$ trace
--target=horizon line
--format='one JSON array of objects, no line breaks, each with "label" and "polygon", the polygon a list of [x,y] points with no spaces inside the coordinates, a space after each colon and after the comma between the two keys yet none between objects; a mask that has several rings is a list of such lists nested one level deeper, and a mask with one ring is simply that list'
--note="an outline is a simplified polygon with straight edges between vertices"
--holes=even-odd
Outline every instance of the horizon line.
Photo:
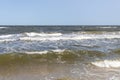
[{"label": "horizon line", "polygon": [[26,25],[22,25],[16,24],[18,25],[11,24],[9,25],[0,25],[1,26],[120,26],[120,25],[31,25],[33,24],[29,25],[24,24]]}]

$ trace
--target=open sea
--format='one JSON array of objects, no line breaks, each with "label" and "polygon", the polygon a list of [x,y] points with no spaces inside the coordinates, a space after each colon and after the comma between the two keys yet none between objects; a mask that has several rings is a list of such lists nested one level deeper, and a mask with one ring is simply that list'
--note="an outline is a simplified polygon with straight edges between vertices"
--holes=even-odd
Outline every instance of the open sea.
[{"label": "open sea", "polygon": [[0,26],[0,80],[120,80],[120,26],[110,25],[91,25],[71,26],[73,25],[67,26],[62,25],[46,26],[36,26],[32,25],[28,26],[12,26],[6,25],[8,26]]}]

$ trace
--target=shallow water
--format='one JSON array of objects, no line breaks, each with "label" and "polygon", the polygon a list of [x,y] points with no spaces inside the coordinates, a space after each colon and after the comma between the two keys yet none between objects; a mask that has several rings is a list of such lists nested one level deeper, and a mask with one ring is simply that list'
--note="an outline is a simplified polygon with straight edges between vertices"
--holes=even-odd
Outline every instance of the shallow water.
[{"label": "shallow water", "polygon": [[78,64],[78,63],[76,64],[50,64],[34,65],[34,66],[32,65],[24,66],[12,69],[9,68],[6,72],[6,70],[4,70],[5,72],[1,74],[0,79],[1,80],[55,80],[62,79],[64,80],[65,77],[65,80],[97,80],[95,79],[100,80],[119,80],[120,78],[120,71],[119,69],[103,68],[91,67],[88,65]]}]

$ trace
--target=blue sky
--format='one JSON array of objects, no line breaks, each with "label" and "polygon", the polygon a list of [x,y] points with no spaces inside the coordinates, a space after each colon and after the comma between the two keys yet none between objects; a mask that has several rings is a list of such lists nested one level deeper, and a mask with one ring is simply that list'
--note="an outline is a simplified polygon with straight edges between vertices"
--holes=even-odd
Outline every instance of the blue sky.
[{"label": "blue sky", "polygon": [[120,0],[0,0],[0,25],[120,25]]}]

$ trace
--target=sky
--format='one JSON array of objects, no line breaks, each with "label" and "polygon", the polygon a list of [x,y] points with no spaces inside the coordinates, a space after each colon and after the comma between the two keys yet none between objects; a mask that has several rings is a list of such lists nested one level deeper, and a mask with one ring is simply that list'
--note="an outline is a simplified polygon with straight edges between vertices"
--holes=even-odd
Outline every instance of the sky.
[{"label": "sky", "polygon": [[0,0],[0,25],[120,25],[120,0]]}]

